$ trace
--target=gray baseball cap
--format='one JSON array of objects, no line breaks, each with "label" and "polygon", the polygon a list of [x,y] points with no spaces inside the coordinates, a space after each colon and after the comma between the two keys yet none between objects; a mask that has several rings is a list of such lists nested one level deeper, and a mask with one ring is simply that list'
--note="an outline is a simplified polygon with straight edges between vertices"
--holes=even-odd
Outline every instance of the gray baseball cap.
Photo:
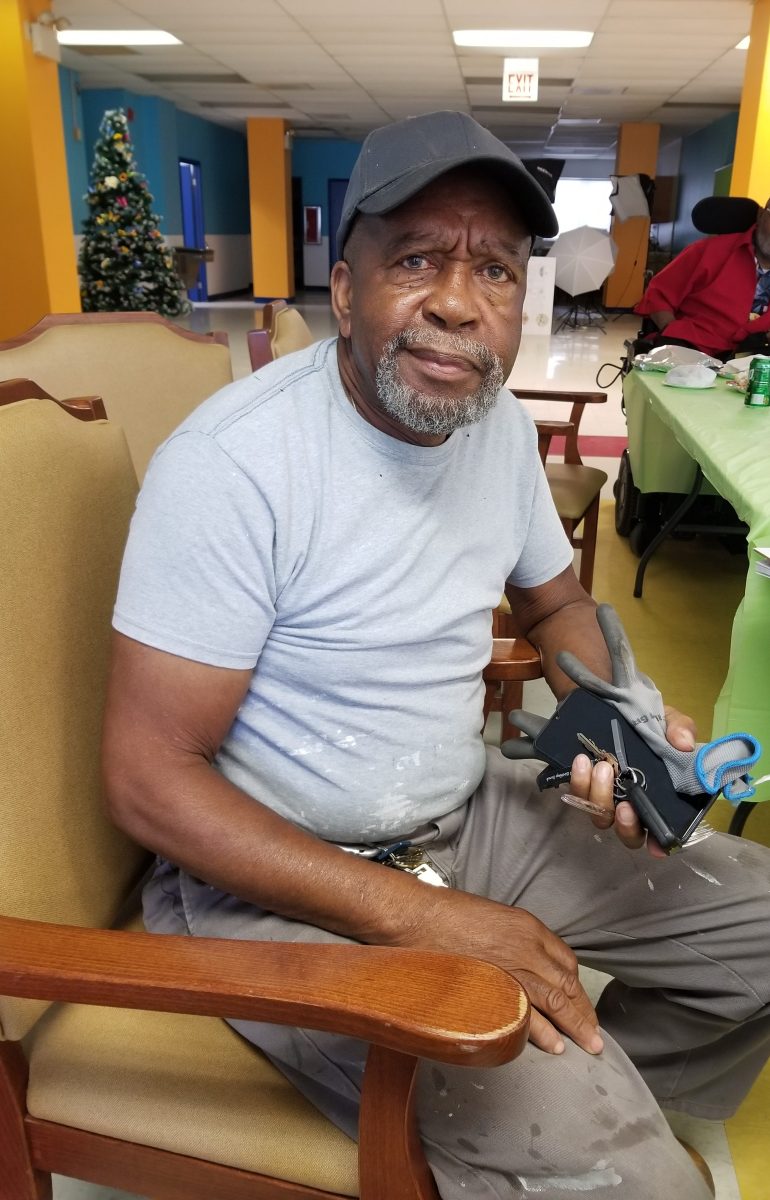
[{"label": "gray baseball cap", "polygon": [[472,164],[487,167],[510,187],[512,201],[532,235],[552,237],[558,233],[558,221],[548,197],[517,156],[501,141],[466,113],[446,110],[409,118],[374,130],[366,137],[350,177],[337,234],[337,248],[340,255],[357,213],[382,215],[395,209],[440,176],[457,167]]}]

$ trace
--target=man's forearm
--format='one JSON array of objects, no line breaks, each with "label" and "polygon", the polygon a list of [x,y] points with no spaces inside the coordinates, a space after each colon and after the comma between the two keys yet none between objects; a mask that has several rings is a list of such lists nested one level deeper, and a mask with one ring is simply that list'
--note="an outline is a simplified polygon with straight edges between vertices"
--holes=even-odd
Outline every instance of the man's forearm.
[{"label": "man's forearm", "polygon": [[580,585],[571,566],[548,582],[535,588],[523,589],[507,583],[506,590],[517,635],[525,637],[540,649],[544,675],[555,695],[560,698],[575,687],[574,683],[557,667],[556,655],[559,650],[570,650],[599,676],[609,679],[611,668],[605,642],[596,620],[596,604]]},{"label": "man's forearm", "polygon": [[527,637],[540,648],[545,678],[558,699],[574,688],[575,684],[560,670],[556,662],[556,655],[559,650],[570,650],[600,677],[609,679],[611,675],[611,666],[605,643],[596,620],[596,606],[591,599],[568,604],[530,629]]},{"label": "man's forearm", "polygon": [[242,792],[202,758],[190,753],[153,770],[148,776],[126,764],[107,781],[111,817],[137,841],[204,881],[255,905],[369,944],[408,945],[416,927],[424,921],[435,890],[407,873],[393,870],[346,852],[306,832]]}]

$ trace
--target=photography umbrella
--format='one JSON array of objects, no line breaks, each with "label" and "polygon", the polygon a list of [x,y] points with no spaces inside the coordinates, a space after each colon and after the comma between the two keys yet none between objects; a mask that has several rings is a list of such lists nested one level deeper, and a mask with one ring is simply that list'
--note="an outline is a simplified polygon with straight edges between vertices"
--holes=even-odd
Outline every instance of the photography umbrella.
[{"label": "photography umbrella", "polygon": [[613,270],[615,257],[615,246],[608,233],[585,225],[560,234],[547,253],[556,260],[555,282],[557,286],[573,297],[597,290]]}]

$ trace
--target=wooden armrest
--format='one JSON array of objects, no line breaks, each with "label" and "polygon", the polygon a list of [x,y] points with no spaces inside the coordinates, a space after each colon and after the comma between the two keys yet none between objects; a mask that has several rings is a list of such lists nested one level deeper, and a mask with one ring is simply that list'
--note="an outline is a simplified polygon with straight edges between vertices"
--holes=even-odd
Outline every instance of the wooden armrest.
[{"label": "wooden armrest", "polygon": [[540,651],[524,638],[493,638],[492,658],[483,671],[484,682],[500,682],[523,681],[539,678],[543,675]]},{"label": "wooden armrest", "polygon": [[491,1066],[511,1060],[521,1051],[528,1035],[529,1007],[523,988],[500,968],[477,959],[434,952],[359,945],[232,941],[83,928],[4,917],[0,917],[0,994],[110,1006],[264,1021],[341,1033],[408,1054],[460,1065]]}]

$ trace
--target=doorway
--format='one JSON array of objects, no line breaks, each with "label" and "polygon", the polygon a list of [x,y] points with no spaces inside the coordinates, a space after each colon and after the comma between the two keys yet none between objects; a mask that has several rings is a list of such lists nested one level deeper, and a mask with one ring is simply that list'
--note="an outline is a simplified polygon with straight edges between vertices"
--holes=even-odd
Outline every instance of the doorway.
[{"label": "doorway", "polygon": [[[194,161],[179,159],[183,245],[188,248],[205,250],[205,226],[203,208],[202,176],[200,163]],[[206,265],[202,260],[199,265],[197,278],[194,286],[188,289],[188,298],[193,301],[207,301],[208,295]]]}]

